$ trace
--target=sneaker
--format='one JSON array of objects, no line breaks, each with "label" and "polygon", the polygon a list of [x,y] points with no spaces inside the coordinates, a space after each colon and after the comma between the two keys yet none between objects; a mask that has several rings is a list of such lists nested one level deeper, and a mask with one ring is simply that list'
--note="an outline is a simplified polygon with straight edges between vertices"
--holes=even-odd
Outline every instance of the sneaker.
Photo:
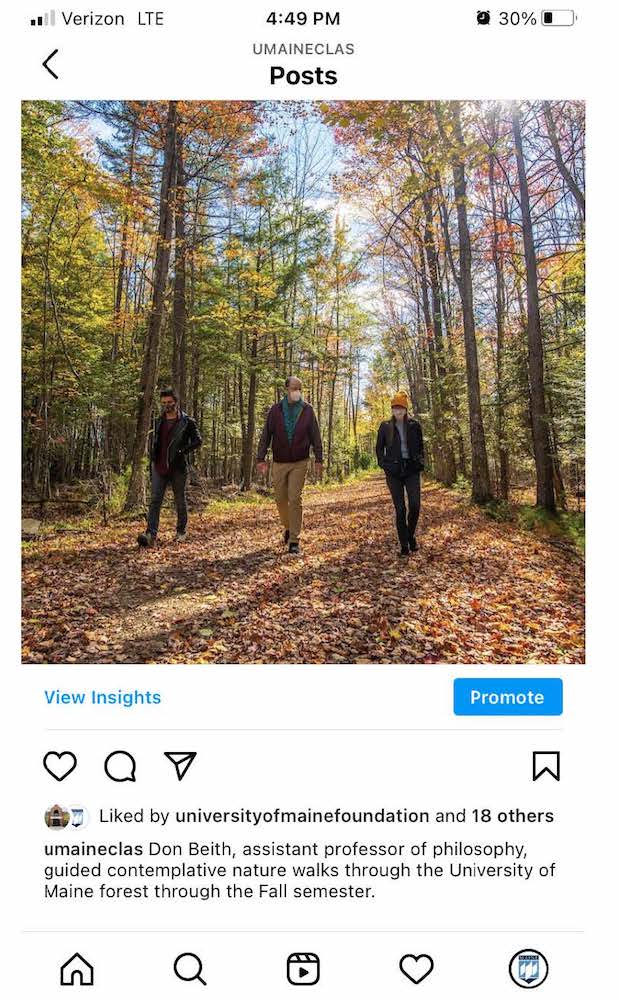
[{"label": "sneaker", "polygon": [[138,535],[137,541],[140,547],[152,547],[155,543],[155,537],[148,531],[145,532]]},{"label": "sneaker", "polygon": [[289,541],[290,533],[289,529],[286,529],[284,533],[284,544],[287,545]]},{"label": "sneaker", "polygon": [[410,550],[408,546],[402,546],[399,555],[400,558],[404,558],[409,556]]},{"label": "sneaker", "polygon": [[415,535],[411,535],[409,539],[409,546],[411,551],[413,552],[417,551],[418,547],[418,544]]},{"label": "sneaker", "polygon": [[187,532],[183,532],[177,531],[175,538],[175,542],[182,542],[186,541],[188,537]]},{"label": "sneaker", "polygon": [[300,556],[300,548],[298,542],[290,542],[288,550],[289,555]]}]

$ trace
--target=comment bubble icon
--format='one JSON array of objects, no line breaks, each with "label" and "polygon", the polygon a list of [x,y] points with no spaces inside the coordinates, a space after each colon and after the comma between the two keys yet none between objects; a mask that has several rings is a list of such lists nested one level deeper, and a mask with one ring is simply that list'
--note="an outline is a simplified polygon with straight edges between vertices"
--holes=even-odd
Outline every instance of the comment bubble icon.
[{"label": "comment bubble icon", "polygon": [[121,783],[129,781],[136,782],[136,763],[135,759],[129,752],[122,750],[118,750],[110,753],[107,757],[104,763],[104,769],[106,774],[112,781]]}]

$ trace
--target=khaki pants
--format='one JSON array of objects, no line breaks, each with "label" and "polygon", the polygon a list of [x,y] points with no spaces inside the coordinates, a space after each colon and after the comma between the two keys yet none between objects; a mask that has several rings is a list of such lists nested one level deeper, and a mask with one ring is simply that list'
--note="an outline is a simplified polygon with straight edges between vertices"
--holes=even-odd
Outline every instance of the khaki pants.
[{"label": "khaki pants", "polygon": [[273,463],[273,483],[277,507],[283,527],[290,531],[289,542],[298,542],[302,526],[303,513],[302,508],[302,494],[308,467],[308,458],[302,461],[287,463]]}]

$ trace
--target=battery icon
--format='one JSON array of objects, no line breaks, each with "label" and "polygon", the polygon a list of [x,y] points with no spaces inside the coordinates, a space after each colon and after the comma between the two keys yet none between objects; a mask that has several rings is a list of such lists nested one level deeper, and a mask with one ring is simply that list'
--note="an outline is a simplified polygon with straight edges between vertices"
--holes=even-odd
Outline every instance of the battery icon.
[{"label": "battery icon", "polygon": [[572,26],[576,19],[574,10],[543,10],[541,13],[541,23],[546,26]]}]

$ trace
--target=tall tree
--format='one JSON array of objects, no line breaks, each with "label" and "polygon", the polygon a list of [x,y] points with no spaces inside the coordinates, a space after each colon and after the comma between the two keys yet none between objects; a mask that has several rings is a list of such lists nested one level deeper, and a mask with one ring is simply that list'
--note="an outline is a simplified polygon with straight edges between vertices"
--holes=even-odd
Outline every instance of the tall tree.
[{"label": "tall tree", "polygon": [[475,324],[472,279],[472,252],[467,210],[467,192],[464,156],[464,139],[462,129],[460,102],[454,102],[451,110],[454,139],[452,146],[453,177],[459,234],[459,289],[462,307],[470,427],[472,474],[472,498],[479,503],[486,502],[492,497],[481,402],[479,366]]},{"label": "tall tree", "polygon": [[545,394],[544,356],[539,299],[538,271],[523,143],[520,111],[518,105],[514,104],[512,112],[512,123],[519,183],[521,216],[526,270],[527,304],[528,364],[533,444],[537,482],[537,504],[551,511],[555,511],[555,503],[553,469]]},{"label": "tall tree", "polygon": [[554,154],[556,165],[573,196],[583,221],[586,213],[584,192],[581,188],[577,179],[566,162],[561,149],[558,133],[551,102],[544,100],[543,105],[544,115],[549,138]]},{"label": "tall tree", "polygon": [[186,270],[187,258],[186,235],[186,180],[184,160],[184,143],[183,136],[178,128],[176,135],[176,182],[174,208],[175,228],[172,333],[173,346],[172,357],[172,366],[173,384],[179,395],[180,406],[185,409],[186,401],[186,320],[187,316],[186,293]]},{"label": "tall tree", "polygon": [[151,410],[155,389],[160,339],[164,313],[164,304],[168,275],[173,218],[173,204],[175,185],[177,144],[176,140],[177,122],[177,101],[170,101],[163,133],[164,152],[162,166],[159,203],[159,219],[151,305],[148,321],[137,406],[136,425],[131,457],[131,471],[125,509],[131,509],[142,500],[144,489],[144,458],[151,416]]}]

